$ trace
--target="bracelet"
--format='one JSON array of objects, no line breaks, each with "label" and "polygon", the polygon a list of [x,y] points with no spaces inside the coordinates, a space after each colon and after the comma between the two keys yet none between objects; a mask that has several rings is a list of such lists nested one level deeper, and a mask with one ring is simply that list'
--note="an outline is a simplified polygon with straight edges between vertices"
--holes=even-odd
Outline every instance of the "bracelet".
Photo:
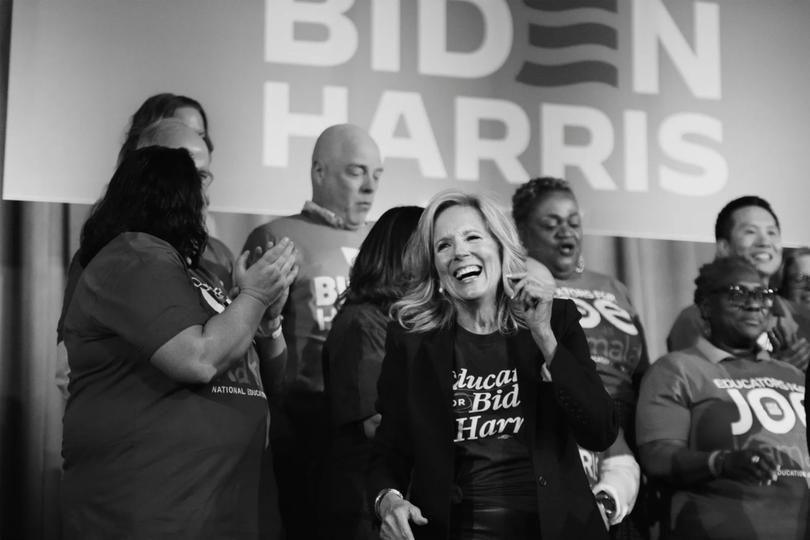
[{"label": "bracelet", "polygon": [[283,326],[282,324],[283,320],[283,316],[279,315],[275,320],[277,321],[277,325],[275,329],[273,329],[270,336],[273,341],[281,337],[283,330]]},{"label": "bracelet", "polygon": [[608,519],[612,518],[616,514],[617,510],[617,505],[616,501],[611,494],[601,489],[595,496],[596,501],[603,509]]},{"label": "bracelet", "polygon": [[379,520],[382,520],[382,517],[380,513],[380,507],[384,498],[390,493],[392,493],[398,496],[402,499],[404,499],[404,497],[400,491],[396,489],[392,488],[387,488],[380,491],[377,495],[374,502],[374,510],[375,514]]},{"label": "bracelet", "polygon": [[718,478],[722,475],[723,471],[723,465],[726,457],[729,452],[726,450],[716,450],[711,452],[708,458],[708,467],[710,472],[714,478]]},{"label": "bracelet", "polygon": [[282,334],[283,329],[282,322],[284,318],[281,314],[272,321],[276,322],[276,326],[271,330],[269,334],[267,332],[261,325],[257,328],[256,337],[263,338],[268,338],[275,340],[279,338]]}]

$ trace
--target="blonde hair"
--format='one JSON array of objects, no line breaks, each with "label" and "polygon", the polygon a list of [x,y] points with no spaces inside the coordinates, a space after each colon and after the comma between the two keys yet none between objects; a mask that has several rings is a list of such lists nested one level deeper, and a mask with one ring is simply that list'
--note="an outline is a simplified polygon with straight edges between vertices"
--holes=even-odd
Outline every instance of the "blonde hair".
[{"label": "blonde hair", "polygon": [[488,231],[498,244],[501,261],[502,278],[497,291],[497,323],[498,331],[505,334],[512,333],[525,325],[522,308],[512,301],[505,292],[503,281],[506,275],[526,271],[526,256],[513,223],[489,198],[481,195],[452,190],[441,192],[432,198],[422,215],[406,250],[405,261],[412,280],[404,296],[391,306],[391,317],[407,330],[414,332],[425,332],[452,326],[456,319],[456,307],[446,295],[439,292],[438,277],[435,265],[434,242],[434,231],[436,219],[445,210],[454,206],[472,207],[479,212]]}]

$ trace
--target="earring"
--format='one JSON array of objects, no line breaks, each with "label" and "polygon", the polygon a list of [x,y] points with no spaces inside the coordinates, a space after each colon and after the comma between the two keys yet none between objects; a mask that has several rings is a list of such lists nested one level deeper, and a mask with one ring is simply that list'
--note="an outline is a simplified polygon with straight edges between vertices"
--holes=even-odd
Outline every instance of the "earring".
[{"label": "earring", "polygon": [[578,258],[576,267],[575,268],[575,272],[579,274],[583,273],[585,269],[585,262],[584,257],[581,253]]},{"label": "earring", "polygon": [[440,282],[438,289],[439,294],[444,294],[444,289]]}]

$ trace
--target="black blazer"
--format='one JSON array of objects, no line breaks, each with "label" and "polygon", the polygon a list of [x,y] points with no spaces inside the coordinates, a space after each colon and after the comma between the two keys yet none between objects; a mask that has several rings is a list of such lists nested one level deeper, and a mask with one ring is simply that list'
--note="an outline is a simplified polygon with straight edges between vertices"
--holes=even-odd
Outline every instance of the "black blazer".
[{"label": "black blazer", "polygon": [[[607,538],[607,533],[584,473],[576,444],[597,452],[607,449],[617,437],[618,421],[612,400],[605,390],[592,362],[586,337],[578,322],[579,314],[573,301],[555,299],[552,308],[551,326],[559,344],[549,370],[554,382],[542,382],[539,370],[545,359],[527,329],[506,337],[508,354],[515,359],[520,394],[537,489],[538,509],[543,540],[592,539]],[[394,488],[404,492],[430,522],[424,526],[411,525],[417,539],[446,539],[449,531],[450,500],[454,490],[454,422],[451,405],[455,328],[411,334],[394,323],[389,327],[385,357],[378,385],[378,409],[383,418],[373,442],[368,479],[368,494],[373,499],[383,488]]]}]

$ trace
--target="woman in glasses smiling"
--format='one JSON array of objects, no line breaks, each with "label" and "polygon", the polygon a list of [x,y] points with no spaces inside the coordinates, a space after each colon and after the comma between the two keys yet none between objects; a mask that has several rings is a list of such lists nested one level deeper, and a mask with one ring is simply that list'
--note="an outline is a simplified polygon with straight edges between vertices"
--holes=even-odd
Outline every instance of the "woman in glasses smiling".
[{"label": "woman in glasses smiling", "polygon": [[810,463],[805,437],[804,376],[800,370],[785,362],[773,359],[758,344],[758,339],[768,327],[775,291],[763,287],[756,268],[743,258],[719,258],[699,269],[694,297],[709,332],[690,348],[668,354],[654,363],[642,382],[637,411],[637,433],[642,467],[649,476],[663,483],[670,498],[668,519],[662,523],[662,539],[757,539],[782,540],[804,538],[809,493]]}]

